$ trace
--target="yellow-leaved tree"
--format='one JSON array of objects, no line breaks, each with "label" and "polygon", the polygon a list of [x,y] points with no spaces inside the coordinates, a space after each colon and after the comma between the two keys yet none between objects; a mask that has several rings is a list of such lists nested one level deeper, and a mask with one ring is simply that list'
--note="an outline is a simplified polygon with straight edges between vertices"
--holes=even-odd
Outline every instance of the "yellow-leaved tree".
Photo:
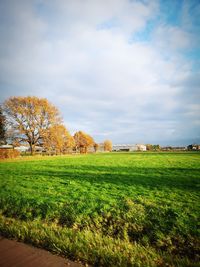
[{"label": "yellow-leaved tree", "polygon": [[73,150],[75,147],[75,141],[73,136],[69,135],[68,137],[67,135],[67,139],[65,143],[65,147],[64,152],[68,153],[73,151]]},{"label": "yellow-leaved tree", "polygon": [[110,140],[105,140],[103,144],[104,150],[104,151],[108,151],[111,152],[112,150],[112,141]]},{"label": "yellow-leaved tree", "polygon": [[95,143],[94,142],[93,148],[94,146],[94,151],[97,152],[99,147],[99,144]]},{"label": "yellow-leaved tree", "polygon": [[59,154],[64,153],[69,151],[69,149],[74,147],[73,137],[71,136],[69,132],[63,124],[58,124],[51,126],[45,133],[43,139],[43,145],[50,154]]},{"label": "yellow-leaved tree", "polygon": [[75,145],[76,151],[79,151],[81,153],[87,153],[89,147],[93,147],[94,143],[95,143],[93,138],[89,135],[81,131],[79,131],[74,134]]},{"label": "yellow-leaved tree", "polygon": [[44,98],[40,98],[32,96],[26,97],[12,97],[5,101],[3,106],[6,116],[8,124],[12,130],[12,134],[15,141],[22,143],[28,143],[30,146],[31,155],[32,153],[33,155],[36,145],[39,145],[44,141],[42,140],[49,129],[55,125],[60,124],[62,120],[60,114],[58,110],[55,106],[48,102],[48,100]]}]

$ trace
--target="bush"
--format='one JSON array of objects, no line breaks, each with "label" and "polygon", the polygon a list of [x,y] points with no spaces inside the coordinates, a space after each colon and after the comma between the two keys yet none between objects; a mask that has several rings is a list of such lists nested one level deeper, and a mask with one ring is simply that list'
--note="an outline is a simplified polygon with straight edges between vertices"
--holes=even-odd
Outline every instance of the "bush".
[{"label": "bush", "polygon": [[20,154],[20,152],[16,150],[12,149],[0,149],[0,159],[13,158],[15,158],[19,156]]}]

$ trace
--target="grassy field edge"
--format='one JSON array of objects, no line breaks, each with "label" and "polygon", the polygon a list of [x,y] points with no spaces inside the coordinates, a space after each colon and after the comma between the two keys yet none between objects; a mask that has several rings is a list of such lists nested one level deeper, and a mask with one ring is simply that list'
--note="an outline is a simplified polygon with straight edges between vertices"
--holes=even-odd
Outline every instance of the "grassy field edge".
[{"label": "grassy field edge", "polygon": [[2,236],[9,238],[13,238],[19,241],[31,244],[37,247],[44,248],[52,252],[63,256],[73,260],[80,261],[83,263],[93,264],[95,266],[147,266],[151,267],[156,266],[190,266],[197,267],[198,264],[186,258],[175,257],[171,257],[167,254],[160,254],[150,247],[146,248],[136,243],[132,243],[103,236],[101,234],[92,232],[87,230],[83,231],[76,231],[72,229],[61,227],[53,223],[46,223],[38,220],[23,222],[25,221],[18,220],[0,215],[0,232]]}]

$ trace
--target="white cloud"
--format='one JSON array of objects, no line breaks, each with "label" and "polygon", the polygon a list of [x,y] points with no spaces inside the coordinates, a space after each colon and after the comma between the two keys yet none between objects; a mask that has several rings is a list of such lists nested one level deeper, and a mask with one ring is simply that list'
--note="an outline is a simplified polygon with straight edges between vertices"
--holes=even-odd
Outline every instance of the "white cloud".
[{"label": "white cloud", "polygon": [[177,26],[161,25],[156,29],[155,36],[156,40],[156,44],[161,48],[159,49],[167,49],[167,51],[172,52],[176,52],[177,50],[186,48],[190,47],[193,43],[192,36],[193,38],[192,34],[184,30]]},{"label": "white cloud", "polygon": [[[153,35],[152,41],[143,43],[137,42],[128,43],[131,35],[144,28],[149,19],[153,18],[159,13],[157,1],[151,1],[147,4],[137,1],[91,1],[20,1],[14,4],[4,3],[4,10],[7,14],[0,29],[4,40],[0,45],[0,81],[3,92],[2,100],[11,95],[36,95],[46,97],[61,109],[68,127],[73,131],[82,129],[94,135],[99,140],[107,136],[116,142],[121,141],[126,135],[127,142],[136,142],[168,138],[178,130],[177,122],[185,112],[182,107],[183,97],[179,98],[184,90],[185,81],[191,77],[191,66],[176,50],[187,48],[190,44],[190,33],[176,26],[159,25]],[[4,86],[10,89],[5,91]]]}]

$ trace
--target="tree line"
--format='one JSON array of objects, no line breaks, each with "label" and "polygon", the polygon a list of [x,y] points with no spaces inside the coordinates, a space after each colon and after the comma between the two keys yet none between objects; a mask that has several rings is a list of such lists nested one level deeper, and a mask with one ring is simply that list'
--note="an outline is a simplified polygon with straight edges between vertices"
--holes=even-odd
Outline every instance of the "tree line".
[{"label": "tree line", "polygon": [[[82,131],[78,131],[72,136],[64,124],[60,113],[58,109],[45,98],[40,98],[33,96],[28,96],[26,97],[11,97],[3,103],[0,109],[0,140],[1,144],[5,144],[7,142],[12,143],[13,146],[18,146],[26,144],[30,146],[30,153],[34,155],[36,146],[43,147],[47,153],[53,153],[57,154],[66,153],[73,151],[81,153],[87,153],[90,147],[96,152],[99,148],[99,144],[95,142],[93,137]],[[106,139],[103,143],[103,149],[106,151],[112,151],[112,142]]]}]

